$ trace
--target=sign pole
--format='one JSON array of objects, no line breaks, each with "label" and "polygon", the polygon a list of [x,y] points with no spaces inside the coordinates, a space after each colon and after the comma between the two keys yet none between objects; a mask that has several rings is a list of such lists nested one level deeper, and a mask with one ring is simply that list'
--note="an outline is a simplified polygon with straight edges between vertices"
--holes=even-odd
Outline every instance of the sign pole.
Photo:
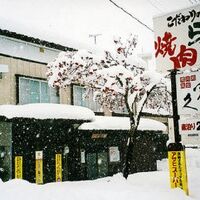
[{"label": "sign pole", "polygon": [[175,188],[179,187],[185,191],[186,195],[189,195],[187,177],[186,163],[185,156],[185,147],[180,143],[181,141],[181,137],[179,133],[179,122],[180,116],[179,118],[178,111],[177,92],[176,81],[177,69],[173,69],[172,71],[171,69],[171,80],[172,100],[173,111],[174,137],[174,143],[170,143],[168,146],[168,157],[170,176],[170,182],[171,188]]},{"label": "sign pole", "polygon": [[173,69],[172,71],[171,69],[171,84],[172,98],[172,102],[173,114],[174,130],[174,135],[175,143],[179,143],[181,141],[181,137],[179,133],[179,124],[178,122],[180,118],[178,114],[177,99],[177,94],[176,81],[177,69]]}]

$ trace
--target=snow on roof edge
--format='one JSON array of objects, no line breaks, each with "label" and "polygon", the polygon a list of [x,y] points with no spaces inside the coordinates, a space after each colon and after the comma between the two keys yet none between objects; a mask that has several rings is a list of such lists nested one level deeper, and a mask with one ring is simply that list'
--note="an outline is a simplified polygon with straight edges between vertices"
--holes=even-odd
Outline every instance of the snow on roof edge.
[{"label": "snow on roof edge", "polygon": [[[95,116],[95,120],[92,122],[87,123],[83,123],[79,128],[79,130],[130,130],[130,119],[127,117],[119,117],[99,116]],[[140,121],[138,128],[138,130],[142,130],[161,131],[166,132],[167,128],[163,123],[152,119],[141,118]]]},{"label": "snow on roof edge", "polygon": [[[9,119],[16,118],[24,118],[47,119],[62,119],[75,120],[79,120],[92,121],[90,122],[86,122],[82,124],[79,128],[79,130],[130,130],[130,119],[127,117],[123,117],[95,116],[93,111],[85,107],[71,105],[61,104],[35,103],[37,104],[14,105],[0,105],[0,116],[3,116]],[[166,126],[162,123],[158,121],[150,119],[141,118],[138,128],[138,130],[146,130],[161,131],[166,132]]]},{"label": "snow on roof edge", "polygon": [[46,119],[61,119],[78,120],[93,121],[95,116],[94,112],[91,110],[85,107],[70,105],[63,104],[41,103],[35,103],[35,104],[15,105],[0,105],[0,116],[3,116],[9,119],[16,118],[25,118]]},{"label": "snow on roof edge", "polygon": [[33,36],[28,36],[28,35],[15,32],[5,29],[1,29],[0,27],[0,35],[11,38],[16,38],[14,39],[20,40],[25,42],[29,42],[35,44],[42,45],[42,46],[51,48],[56,49],[62,51],[67,51],[67,50],[71,51],[75,51],[77,49],[60,44],[50,41],[44,40],[39,38],[31,37]]}]

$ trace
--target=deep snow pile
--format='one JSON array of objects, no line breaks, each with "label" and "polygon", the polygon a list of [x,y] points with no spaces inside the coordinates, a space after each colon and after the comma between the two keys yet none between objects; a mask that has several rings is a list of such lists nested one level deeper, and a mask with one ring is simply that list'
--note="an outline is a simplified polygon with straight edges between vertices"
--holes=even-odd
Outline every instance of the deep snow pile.
[{"label": "deep snow pile", "polygon": [[[187,149],[187,156],[189,187],[190,197],[186,196],[182,190],[178,189],[170,189],[169,184],[169,178],[167,170],[151,172],[139,173],[128,176],[128,180],[124,179],[121,174],[117,174],[112,177],[108,177],[91,181],[68,182],[58,183],[53,183],[42,185],[31,184],[26,181],[18,180],[12,180],[6,183],[0,182],[0,199],[3,200],[37,200],[62,200],[66,199],[73,200],[108,200],[112,199],[119,200],[134,200],[132,199],[141,200],[187,200],[191,199],[196,200],[200,200],[200,174],[199,176],[200,168],[200,149]],[[162,168],[167,169],[167,164],[165,161]]]}]

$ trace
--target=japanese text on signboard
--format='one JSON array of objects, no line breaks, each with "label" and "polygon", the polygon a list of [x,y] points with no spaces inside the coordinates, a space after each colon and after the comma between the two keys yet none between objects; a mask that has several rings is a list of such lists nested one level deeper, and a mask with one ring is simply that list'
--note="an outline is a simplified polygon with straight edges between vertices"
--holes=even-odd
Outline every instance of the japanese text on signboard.
[{"label": "japanese text on signboard", "polygon": [[196,72],[195,72],[179,74],[176,77],[177,96],[178,106],[178,111],[179,115],[184,114],[193,114],[200,113],[200,72],[198,71]]},{"label": "japanese text on signboard", "polygon": [[200,121],[199,119],[195,119],[191,118],[193,119],[183,119],[179,120],[179,129],[181,134],[186,134],[184,133],[190,134],[194,134],[198,135],[200,132]]},{"label": "japanese text on signboard", "polygon": [[155,42],[155,54],[157,66],[158,68],[162,68],[166,70],[175,69],[181,69],[190,68],[194,66],[198,66],[200,63],[200,20],[200,5],[195,7],[186,9],[167,15],[160,17],[154,18]]}]

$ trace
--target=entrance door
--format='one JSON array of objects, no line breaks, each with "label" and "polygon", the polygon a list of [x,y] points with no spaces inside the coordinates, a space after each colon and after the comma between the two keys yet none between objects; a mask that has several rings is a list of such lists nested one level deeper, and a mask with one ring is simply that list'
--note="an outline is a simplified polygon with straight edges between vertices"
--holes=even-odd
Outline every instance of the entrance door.
[{"label": "entrance door", "polygon": [[103,152],[99,153],[88,153],[87,156],[87,176],[89,180],[107,176],[108,172],[108,156],[106,152]]},{"label": "entrance door", "polygon": [[95,179],[98,175],[97,174],[96,158],[96,156],[97,158],[96,153],[90,153],[88,154],[87,155],[87,176],[89,180]]}]

